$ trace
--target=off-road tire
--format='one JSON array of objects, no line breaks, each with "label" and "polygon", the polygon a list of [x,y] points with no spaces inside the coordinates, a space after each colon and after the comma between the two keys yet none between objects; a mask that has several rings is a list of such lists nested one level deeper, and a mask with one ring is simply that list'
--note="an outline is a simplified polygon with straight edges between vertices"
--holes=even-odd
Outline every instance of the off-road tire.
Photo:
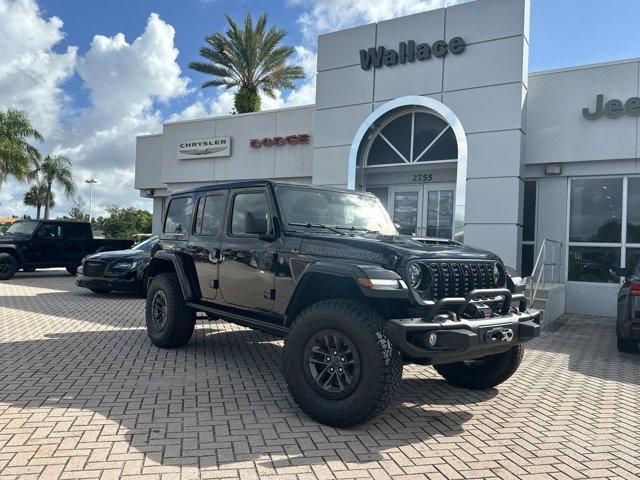
[{"label": "off-road tire", "polygon": [[88,289],[97,294],[106,294],[110,293],[111,290],[106,288],[90,288]]},{"label": "off-road tire", "polygon": [[0,266],[3,268],[0,268],[0,280],[6,280],[10,279],[14,276],[18,269],[18,263],[15,257],[9,253],[0,253]]},{"label": "off-road tire", "polygon": [[448,364],[440,364],[434,366],[435,370],[450,383],[456,386],[471,389],[487,389],[498,385],[504,382],[514,374],[518,368],[522,360],[524,352],[524,348],[520,345],[516,345],[505,352],[493,355],[477,365],[473,365],[463,362],[459,362]]},{"label": "off-road tire", "polygon": [[[149,288],[146,304],[146,319],[147,333],[153,344],[161,348],[174,348],[183,346],[187,344],[193,333],[196,321],[196,312],[185,304],[178,279],[175,273],[163,273],[153,278]],[[163,328],[159,328],[153,317],[153,307],[156,294],[161,291],[166,301],[166,316]]]},{"label": "off-road tire", "polygon": [[639,353],[639,342],[635,340],[629,339],[618,338],[617,339],[617,351],[624,353]]},{"label": "off-road tire", "polygon": [[73,276],[75,276],[77,275],[78,265],[74,265],[76,266],[67,266],[66,269],[69,274]]},{"label": "off-road tire", "polygon": [[[323,424],[336,427],[349,427],[366,422],[382,412],[392,400],[402,375],[402,358],[386,335],[385,322],[379,312],[364,303],[345,299],[333,299],[319,302],[308,307],[297,316],[285,340],[283,351],[283,373],[289,390],[298,406],[311,417]],[[328,329],[339,332],[347,337],[355,347],[361,360],[360,365],[359,380],[352,391],[345,398],[335,399],[328,398],[318,393],[305,372],[304,360],[305,348],[310,339],[319,332]]]}]

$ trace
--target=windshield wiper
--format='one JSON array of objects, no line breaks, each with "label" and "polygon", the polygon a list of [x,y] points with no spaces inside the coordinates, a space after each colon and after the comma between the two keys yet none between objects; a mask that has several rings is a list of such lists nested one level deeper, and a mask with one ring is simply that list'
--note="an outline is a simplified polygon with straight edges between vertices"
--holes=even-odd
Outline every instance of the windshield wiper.
[{"label": "windshield wiper", "polygon": [[373,234],[379,234],[380,232],[376,230],[372,230],[365,227],[347,226],[337,226],[334,228],[343,229],[344,229],[352,231],[360,231]]},{"label": "windshield wiper", "polygon": [[288,225],[293,226],[298,226],[308,228],[319,228],[329,230],[340,235],[346,235],[345,233],[341,231],[334,227],[329,226],[320,224],[313,224],[309,222],[305,223],[289,222]]}]

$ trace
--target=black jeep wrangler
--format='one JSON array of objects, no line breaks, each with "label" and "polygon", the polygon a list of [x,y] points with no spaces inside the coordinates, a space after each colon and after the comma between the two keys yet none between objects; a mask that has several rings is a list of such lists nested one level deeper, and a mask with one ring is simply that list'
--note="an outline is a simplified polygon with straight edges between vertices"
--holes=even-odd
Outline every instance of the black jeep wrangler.
[{"label": "black jeep wrangler", "polygon": [[539,335],[539,312],[527,309],[522,282],[509,276],[498,256],[448,240],[401,237],[376,196],[352,191],[261,181],[209,185],[172,195],[166,211],[160,250],[153,256],[149,269],[151,280],[146,303],[146,325],[153,344],[165,348],[185,346],[194,331],[196,312],[285,337],[283,353],[283,373],[293,398],[307,414],[325,424],[344,427],[363,423],[381,412],[389,403],[400,380],[403,362],[430,364],[449,382],[466,388],[485,389],[502,383],[517,370],[523,355],[522,343]]}]

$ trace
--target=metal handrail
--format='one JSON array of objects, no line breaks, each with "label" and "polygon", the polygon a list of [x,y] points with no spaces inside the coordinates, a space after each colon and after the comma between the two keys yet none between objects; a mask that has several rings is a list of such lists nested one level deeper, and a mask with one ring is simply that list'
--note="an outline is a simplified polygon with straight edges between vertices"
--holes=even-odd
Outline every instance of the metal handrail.
[{"label": "metal handrail", "polygon": [[[563,243],[559,241],[548,239],[544,239],[535,262],[530,278],[530,283],[529,287],[530,295],[530,305],[534,304],[541,282],[543,286],[546,286],[546,275],[547,267],[551,267],[551,271],[552,281],[555,281],[555,267],[563,265]],[[547,249],[552,247],[552,260],[548,261]],[[556,251],[559,251],[559,259],[556,261]]]}]

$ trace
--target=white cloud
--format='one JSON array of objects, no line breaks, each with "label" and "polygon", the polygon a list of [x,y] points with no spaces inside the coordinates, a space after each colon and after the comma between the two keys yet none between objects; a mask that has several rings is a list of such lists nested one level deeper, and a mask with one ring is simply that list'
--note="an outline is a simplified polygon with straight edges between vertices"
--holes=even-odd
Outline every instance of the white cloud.
[{"label": "white cloud", "polygon": [[317,35],[368,23],[376,22],[400,16],[412,14],[456,4],[467,0],[291,0],[292,4],[308,8],[306,12],[302,13],[298,19],[304,37],[310,44],[315,45]]},{"label": "white cloud", "polygon": [[[79,192],[88,199],[88,186],[82,181],[91,175],[100,181],[94,188],[94,212],[100,215],[109,204],[136,205],[150,208],[150,201],[141,199],[133,186],[136,135],[161,130],[162,117],[157,107],[158,103],[168,102],[189,92],[188,83],[176,61],[179,52],[174,45],[175,30],[156,14],[152,13],[142,34],[129,43],[123,34],[116,34],[112,38],[96,34],[85,56],[73,60],[77,71],[90,94],[90,106],[51,130],[44,152],[63,153],[71,158]],[[44,31],[54,43],[62,37],[62,21],[55,19],[43,20],[33,0],[19,0],[9,4],[16,11],[15,3],[23,8],[12,20],[19,23],[24,16],[35,25],[48,25],[51,31]],[[22,205],[21,198],[24,188],[6,183],[0,194],[0,210],[4,213],[33,213]],[[36,103],[38,96],[32,92],[27,97],[32,103],[24,107],[32,118],[37,118],[41,111]],[[58,205],[54,210],[54,215],[62,215],[70,209],[71,202],[58,195]],[[4,45],[8,30],[4,26],[4,16],[0,13],[0,45]],[[5,99],[0,87],[0,104],[22,106],[11,98]],[[21,51],[15,49],[7,55],[1,48],[6,62],[13,62],[9,55],[22,55]],[[13,71],[6,75],[7,82],[22,81]],[[62,100],[56,96],[53,102],[60,109]],[[60,91],[61,80],[53,84]],[[6,0],[0,0],[0,5],[5,6]]]},{"label": "white cloud", "polygon": [[23,109],[29,113],[35,127],[39,129],[44,136],[57,132],[58,122],[66,100],[61,84],[72,75],[76,60],[77,48],[71,46],[63,53],[57,53],[52,50],[64,37],[62,21],[58,17],[43,18],[37,4],[32,0],[0,0],[0,109],[15,107]]}]

